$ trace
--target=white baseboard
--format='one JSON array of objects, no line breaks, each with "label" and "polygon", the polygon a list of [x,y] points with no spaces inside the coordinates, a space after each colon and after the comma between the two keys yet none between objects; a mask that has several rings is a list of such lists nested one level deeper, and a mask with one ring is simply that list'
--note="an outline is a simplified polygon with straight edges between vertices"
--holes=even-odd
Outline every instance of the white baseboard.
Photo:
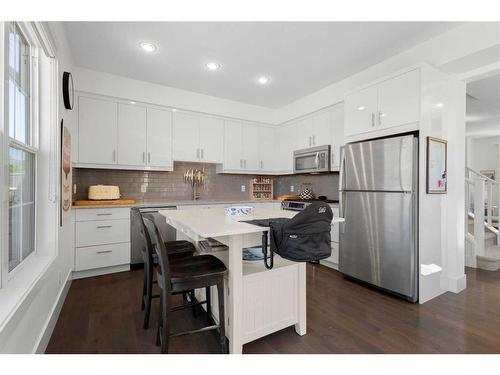
[{"label": "white baseboard", "polygon": [[53,307],[42,331],[34,347],[33,352],[39,354],[43,354],[45,351],[49,342],[58,319],[61,310],[68,292],[71,285],[71,275],[72,271],[70,270],[67,275],[56,301]]},{"label": "white baseboard", "polygon": [[339,267],[338,268],[338,264],[325,260],[321,260],[320,263],[320,264],[330,268],[332,268],[338,271]]},{"label": "white baseboard", "polygon": [[82,278],[98,276],[113,273],[121,272],[130,271],[130,264],[124,264],[126,265],[121,265],[94,269],[79,271],[74,271],[72,276],[73,280]]}]

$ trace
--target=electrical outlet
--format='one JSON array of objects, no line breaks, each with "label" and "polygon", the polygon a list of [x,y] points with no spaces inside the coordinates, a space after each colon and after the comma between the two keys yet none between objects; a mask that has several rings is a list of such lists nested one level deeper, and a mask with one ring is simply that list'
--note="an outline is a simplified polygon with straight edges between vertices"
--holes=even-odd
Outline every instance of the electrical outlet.
[{"label": "electrical outlet", "polygon": [[142,184],[141,185],[141,193],[146,193],[147,189],[147,185],[148,184],[144,183]]},{"label": "electrical outlet", "polygon": [[246,185],[241,185],[241,192],[245,192],[246,190]]},{"label": "electrical outlet", "polygon": [[294,192],[294,185],[291,185],[290,188],[290,192]]}]

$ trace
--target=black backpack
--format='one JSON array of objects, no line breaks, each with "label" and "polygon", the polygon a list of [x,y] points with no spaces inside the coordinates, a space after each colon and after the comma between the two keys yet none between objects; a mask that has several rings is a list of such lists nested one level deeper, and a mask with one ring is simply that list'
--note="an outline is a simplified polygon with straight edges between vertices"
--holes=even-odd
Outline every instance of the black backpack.
[{"label": "black backpack", "polygon": [[315,261],[327,258],[331,255],[331,224],[333,217],[333,213],[329,205],[323,202],[313,202],[291,219],[275,219],[248,221],[252,224],[266,226],[270,227],[270,255],[268,264],[267,247],[267,232],[264,232],[262,238],[262,247],[264,254],[264,263],[269,270],[273,267],[273,253],[277,253],[282,257],[289,260],[299,262]]}]

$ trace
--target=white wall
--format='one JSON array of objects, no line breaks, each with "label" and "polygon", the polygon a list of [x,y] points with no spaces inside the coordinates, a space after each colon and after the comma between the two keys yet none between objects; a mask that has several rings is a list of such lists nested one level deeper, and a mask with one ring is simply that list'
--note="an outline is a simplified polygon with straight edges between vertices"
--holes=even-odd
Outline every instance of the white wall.
[{"label": "white wall", "polygon": [[500,137],[487,137],[483,138],[473,138],[468,140],[469,147],[468,152],[468,167],[469,167],[479,172],[486,169],[491,170],[495,170],[495,174],[497,181],[500,176],[500,167],[498,164],[498,156],[497,151],[500,144]]},{"label": "white wall", "polygon": [[[57,255],[23,297],[21,301],[3,325],[0,331],[0,353],[22,353],[43,352],[47,344],[56,321],[66,293],[70,285],[70,275],[73,263],[73,225],[66,225],[58,230]],[[57,56],[59,60],[59,78],[58,87],[62,87],[61,80],[63,70],[71,70],[72,63],[64,37],[55,29],[57,37]],[[59,119],[67,117],[68,111],[64,110],[62,102],[62,95],[59,94]],[[58,214],[58,208],[53,207],[51,215],[44,215],[44,220],[57,220]],[[42,157],[48,157],[45,151],[41,150]],[[58,146],[57,155],[61,152]],[[56,170],[60,170],[59,164]],[[58,202],[55,206],[59,206]]]}]

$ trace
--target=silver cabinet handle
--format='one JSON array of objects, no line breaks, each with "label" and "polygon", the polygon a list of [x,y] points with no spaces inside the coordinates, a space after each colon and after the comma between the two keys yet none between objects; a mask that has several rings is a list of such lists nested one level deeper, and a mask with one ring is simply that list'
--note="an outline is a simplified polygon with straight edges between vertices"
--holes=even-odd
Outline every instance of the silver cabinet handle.
[{"label": "silver cabinet handle", "polygon": [[244,168],[246,169],[247,165],[246,160],[245,158],[243,161]]},{"label": "silver cabinet handle", "polygon": [[313,134],[312,139],[313,146],[315,146],[315,134],[314,136]]},{"label": "silver cabinet handle", "polygon": [[101,254],[110,253],[113,251],[111,250],[106,250],[104,251],[97,251],[97,254]]},{"label": "silver cabinet handle", "polygon": [[113,162],[116,162],[116,150],[113,150]]},{"label": "silver cabinet handle", "polygon": [[317,152],[315,158],[315,163],[317,170],[319,167],[319,152]]},{"label": "silver cabinet handle", "polygon": [[332,151],[331,157],[332,155],[331,160],[332,165],[336,164],[335,163],[335,156],[334,158],[335,155]]},{"label": "silver cabinet handle", "polygon": [[108,216],[112,215],[112,213],[97,213],[96,216]]},{"label": "silver cabinet handle", "polygon": [[378,126],[381,126],[381,123],[382,113],[383,115],[382,111],[378,111]]},{"label": "silver cabinet handle", "polygon": [[242,159],[240,159],[240,168],[242,168]]},{"label": "silver cabinet handle", "polygon": [[104,225],[100,226],[97,226],[98,229],[108,228],[112,228],[112,225]]},{"label": "silver cabinet handle", "polygon": [[371,115],[371,122],[373,128],[375,125],[375,115],[373,112]]},{"label": "silver cabinet handle", "polygon": [[202,147],[201,152],[201,157],[203,160],[204,156],[204,150]]},{"label": "silver cabinet handle", "polygon": [[201,149],[197,148],[196,153],[196,158],[199,159],[200,155],[200,150]]},{"label": "silver cabinet handle", "polygon": [[309,146],[312,146],[312,139],[310,135],[309,138]]},{"label": "silver cabinet handle", "polygon": [[151,161],[151,154],[152,153],[148,152],[148,163],[152,162]]},{"label": "silver cabinet handle", "polygon": [[147,153],[143,152],[143,158],[142,156],[143,161],[142,159],[143,163],[146,163],[146,154]]}]

